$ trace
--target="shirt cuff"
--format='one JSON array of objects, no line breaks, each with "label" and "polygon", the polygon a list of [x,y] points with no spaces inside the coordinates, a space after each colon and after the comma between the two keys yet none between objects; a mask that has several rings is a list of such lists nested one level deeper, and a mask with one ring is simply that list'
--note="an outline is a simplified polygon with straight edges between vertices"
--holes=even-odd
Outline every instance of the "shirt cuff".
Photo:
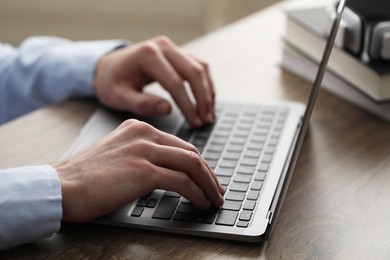
[{"label": "shirt cuff", "polygon": [[56,171],[49,165],[35,166],[0,170],[0,249],[17,245],[32,242],[50,236],[60,229],[62,216],[62,201],[60,181]]}]

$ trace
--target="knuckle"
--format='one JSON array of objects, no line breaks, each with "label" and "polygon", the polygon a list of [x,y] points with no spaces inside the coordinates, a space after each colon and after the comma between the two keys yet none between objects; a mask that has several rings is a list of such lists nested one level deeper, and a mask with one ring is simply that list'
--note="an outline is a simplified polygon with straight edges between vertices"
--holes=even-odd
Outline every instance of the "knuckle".
[{"label": "knuckle", "polygon": [[200,167],[203,163],[203,162],[199,154],[199,153],[192,151],[188,151],[187,154],[188,155],[188,159],[193,167]]},{"label": "knuckle", "polygon": [[163,45],[169,46],[173,45],[173,43],[170,39],[170,38],[165,35],[161,35],[159,36],[158,36],[154,39],[156,43]]},{"label": "knuckle", "polygon": [[120,124],[120,127],[123,128],[128,128],[133,125],[137,123],[138,122],[139,122],[138,120],[134,119],[128,119],[126,120]]},{"label": "knuckle", "polygon": [[124,122],[120,125],[125,129],[124,131],[130,136],[141,136],[151,134],[149,133],[153,132],[153,127],[150,125],[144,122],[134,119],[129,119]]},{"label": "knuckle", "polygon": [[140,51],[143,55],[148,56],[157,56],[160,51],[158,46],[152,41],[148,41],[140,45]]},{"label": "knuckle", "polygon": [[139,139],[133,142],[135,143],[132,144],[133,148],[137,151],[147,151],[152,149],[152,147],[150,146],[152,146],[150,142],[144,139]]},{"label": "knuckle", "polygon": [[154,128],[151,125],[141,121],[138,121],[137,124],[134,124],[134,127],[137,132],[137,133],[141,134],[143,133],[147,135],[153,132]]},{"label": "knuckle", "polygon": [[192,76],[197,78],[202,77],[205,71],[203,66],[197,65],[198,64],[194,64],[189,67],[189,72],[191,76],[192,74]]}]

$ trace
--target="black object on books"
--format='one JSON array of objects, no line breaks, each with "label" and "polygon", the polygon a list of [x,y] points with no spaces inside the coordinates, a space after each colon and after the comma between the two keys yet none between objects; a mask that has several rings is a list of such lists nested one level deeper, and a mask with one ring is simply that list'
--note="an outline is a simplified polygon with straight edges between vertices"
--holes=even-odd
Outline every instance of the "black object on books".
[{"label": "black object on books", "polygon": [[[384,102],[390,100],[390,62],[379,61],[364,63],[358,58],[345,51],[344,49],[335,46],[328,65],[329,70],[333,73],[361,91],[363,93],[376,102]],[[287,27],[285,37],[285,41],[307,57],[317,62],[321,59],[322,50],[325,42],[329,21],[329,14],[326,6],[318,6],[320,7],[286,9],[287,19]]]},{"label": "black object on books", "polygon": [[343,47],[347,50],[363,59],[376,60],[390,60],[390,0],[350,0],[342,19],[346,26],[346,31],[344,45]]},{"label": "black object on books", "polygon": [[[322,83],[322,88],[363,109],[383,119],[388,122],[390,122],[390,102],[384,103],[385,102],[378,103],[369,98],[361,92],[344,80],[328,70],[327,70]],[[300,77],[311,82],[314,80],[315,72],[319,64],[305,56],[287,44],[285,44],[281,63],[282,67]]]}]

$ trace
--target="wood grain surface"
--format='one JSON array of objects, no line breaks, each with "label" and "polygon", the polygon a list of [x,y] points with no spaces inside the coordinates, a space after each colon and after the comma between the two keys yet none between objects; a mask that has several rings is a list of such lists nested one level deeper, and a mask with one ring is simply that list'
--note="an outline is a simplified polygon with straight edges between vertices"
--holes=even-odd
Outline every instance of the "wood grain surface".
[{"label": "wood grain surface", "polygon": [[[252,244],[169,234],[91,224],[63,223],[61,231],[51,237],[32,244],[24,245],[0,253],[0,258],[65,259],[229,259],[243,258],[256,259],[389,259],[390,252],[390,125],[327,92],[321,91],[301,154],[271,240],[267,242]],[[219,97],[230,98],[269,100],[273,99],[305,101],[310,89],[310,84],[282,70],[279,65],[285,19],[279,4],[189,44],[185,48],[210,62]],[[97,105],[94,100],[73,100],[39,110],[0,127],[0,168],[54,162],[69,148],[88,117]]]}]

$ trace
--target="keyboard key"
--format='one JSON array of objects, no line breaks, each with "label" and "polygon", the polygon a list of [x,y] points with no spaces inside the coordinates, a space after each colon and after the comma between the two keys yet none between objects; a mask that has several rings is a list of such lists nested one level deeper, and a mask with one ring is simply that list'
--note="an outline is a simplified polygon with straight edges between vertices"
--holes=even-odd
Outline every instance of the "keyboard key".
[{"label": "keyboard key", "polygon": [[249,221],[250,220],[252,215],[252,211],[248,211],[244,210],[240,213],[239,220],[245,221]]},{"label": "keyboard key", "polygon": [[258,172],[267,172],[269,168],[269,163],[262,163],[259,165]]},{"label": "keyboard key", "polygon": [[240,152],[242,151],[244,146],[242,145],[235,145],[231,144],[227,147],[227,151],[230,152]]},{"label": "keyboard key", "polygon": [[270,155],[274,153],[275,149],[275,147],[267,147],[265,150],[265,154],[270,154]]},{"label": "keyboard key", "polygon": [[256,128],[253,134],[257,136],[267,136],[269,131],[267,127],[265,128]]},{"label": "keyboard key", "polygon": [[145,207],[147,202],[149,198],[150,197],[142,197],[138,200],[137,205],[137,206],[141,207]]},{"label": "keyboard key", "polygon": [[218,145],[222,145],[226,144],[227,140],[227,137],[216,137],[212,138],[210,142],[212,143],[210,144]]},{"label": "keyboard key", "polygon": [[220,184],[223,185],[228,185],[230,182],[231,178],[229,177],[221,176],[217,176],[217,178]]},{"label": "keyboard key", "polygon": [[261,150],[246,150],[244,153],[244,157],[249,158],[259,158],[261,154]]},{"label": "keyboard key", "polygon": [[257,191],[252,190],[248,192],[248,194],[247,199],[250,200],[257,200],[259,197],[260,192],[258,191]]},{"label": "keyboard key", "polygon": [[234,182],[230,185],[229,190],[234,191],[246,192],[248,190],[249,186],[248,184],[242,183]]},{"label": "keyboard key", "polygon": [[237,130],[239,131],[235,131],[233,136],[236,137],[247,137],[249,134],[249,130]]},{"label": "keyboard key", "polygon": [[237,127],[238,130],[249,131],[251,130],[252,126],[252,124],[250,123],[241,123],[240,121],[240,123]]},{"label": "keyboard key", "polygon": [[142,214],[144,210],[144,208],[142,207],[135,207],[132,213],[131,212],[131,216],[136,217],[140,217]]},{"label": "keyboard key", "polygon": [[233,125],[227,124],[220,124],[217,129],[220,130],[225,131],[229,131],[230,133],[231,129],[232,131]]},{"label": "keyboard key", "polygon": [[177,212],[177,214],[176,212],[173,218],[174,221],[189,222],[195,222],[196,220],[194,215],[193,214],[189,214]]},{"label": "keyboard key", "polygon": [[252,143],[261,144],[265,143],[266,139],[266,136],[254,136],[250,138],[250,142]]},{"label": "keyboard key", "polygon": [[187,127],[183,126],[181,127],[176,135],[178,137],[185,141],[188,141],[190,138],[193,132],[193,131],[188,124]]},{"label": "keyboard key", "polygon": [[255,169],[255,167],[248,166],[244,166],[240,165],[237,170],[237,173],[251,175],[254,173]]},{"label": "keyboard key", "polygon": [[230,134],[230,131],[221,130],[217,130],[214,135],[214,136],[219,137],[223,137],[227,138]]},{"label": "keyboard key", "polygon": [[213,223],[219,211],[219,208],[211,208],[208,210],[202,211],[198,211],[197,216],[196,214],[197,222],[201,223],[210,224],[212,224]]},{"label": "keyboard key", "polygon": [[182,196],[181,202],[184,203],[193,203],[191,201],[183,197]]},{"label": "keyboard key", "polygon": [[179,198],[165,197],[164,195],[160,201],[157,207],[152,216],[152,218],[161,219],[165,219],[169,220],[172,216],[178,203],[180,199]]},{"label": "keyboard key", "polygon": [[234,182],[245,183],[250,183],[250,182],[252,178],[252,176],[251,175],[237,174],[236,174],[233,179]]},{"label": "keyboard key", "polygon": [[227,160],[238,160],[240,157],[241,153],[239,152],[226,152],[223,156],[224,159]]},{"label": "keyboard key", "polygon": [[244,137],[233,137],[230,142],[232,143],[230,144],[239,145],[244,145],[246,142],[246,138]]},{"label": "keyboard key", "polygon": [[261,159],[262,162],[264,162],[268,163],[272,161],[272,155],[264,155]]},{"label": "keyboard key", "polygon": [[220,167],[225,168],[235,168],[237,166],[237,162],[233,160],[222,160],[220,164]]},{"label": "keyboard key", "polygon": [[256,202],[251,200],[246,200],[248,201],[245,201],[243,208],[245,210],[254,210],[256,205]]},{"label": "keyboard key", "polygon": [[281,134],[281,131],[277,130],[274,130],[272,134],[271,133],[271,137],[276,138],[274,139],[278,139]]},{"label": "keyboard key", "polygon": [[263,182],[261,181],[254,181],[251,186],[251,190],[255,190],[260,191],[263,185]]},{"label": "keyboard key", "polygon": [[223,209],[228,210],[239,211],[241,209],[242,203],[240,202],[225,200],[223,205],[222,208]]},{"label": "keyboard key", "polygon": [[272,137],[268,143],[269,146],[276,146],[276,145],[278,141],[277,139],[273,138]]},{"label": "keyboard key", "polygon": [[252,158],[243,158],[240,163],[241,165],[250,166],[256,166],[258,162],[258,159]]},{"label": "keyboard key", "polygon": [[221,210],[221,211],[216,221],[216,224],[219,225],[234,226],[236,220],[238,215],[238,212],[234,211],[226,210]]},{"label": "keyboard key", "polygon": [[216,160],[207,160],[207,162],[212,169],[215,169],[217,165],[218,161]]},{"label": "keyboard key", "polygon": [[206,145],[208,138],[200,137],[195,137],[191,142],[194,146],[199,147],[197,146],[201,147]]},{"label": "keyboard key", "polygon": [[232,124],[232,125],[237,121],[233,118],[230,118],[226,117],[222,119],[221,122],[223,124]]},{"label": "keyboard key", "polygon": [[259,181],[264,181],[265,179],[266,173],[264,172],[257,172],[254,178],[254,180]]},{"label": "keyboard key", "polygon": [[258,123],[256,127],[258,129],[269,129],[271,125],[270,123],[266,122],[261,122],[262,121],[260,120],[259,120],[260,122]]},{"label": "keyboard key", "polygon": [[232,168],[227,168],[219,167],[216,171],[216,175],[219,176],[224,176],[231,177],[233,175],[234,171],[234,169]]},{"label": "keyboard key", "polygon": [[272,116],[264,116],[266,115],[260,117],[260,121],[265,122],[271,123],[273,121],[274,117]]},{"label": "keyboard key", "polygon": [[249,226],[249,222],[245,221],[238,221],[236,225],[237,227],[246,228]]},{"label": "keyboard key", "polygon": [[181,202],[183,203],[180,203],[178,208],[176,212],[190,214],[195,213],[196,209],[196,208],[193,204],[185,203]]},{"label": "keyboard key", "polygon": [[150,198],[150,200],[149,198],[145,206],[149,208],[153,208],[156,207],[157,203],[158,203],[158,199],[154,198]]},{"label": "keyboard key", "polygon": [[255,151],[259,151],[263,150],[264,146],[264,144],[256,143],[250,143],[247,148],[249,150]]},{"label": "keyboard key", "polygon": [[164,196],[179,198],[182,196],[179,194],[180,193],[169,191],[165,191],[164,194]]},{"label": "keyboard key", "polygon": [[207,148],[208,153],[209,151],[212,152],[217,152],[221,153],[223,151],[224,147],[225,146],[219,145],[209,145],[208,150]]},{"label": "keyboard key", "polygon": [[232,191],[228,191],[225,198],[226,200],[237,201],[243,201],[245,197],[246,193],[244,192],[238,192]]},{"label": "keyboard key", "polygon": [[207,160],[218,160],[220,158],[221,154],[222,153],[214,152],[208,152],[210,151],[206,152],[204,155],[204,158]]}]

